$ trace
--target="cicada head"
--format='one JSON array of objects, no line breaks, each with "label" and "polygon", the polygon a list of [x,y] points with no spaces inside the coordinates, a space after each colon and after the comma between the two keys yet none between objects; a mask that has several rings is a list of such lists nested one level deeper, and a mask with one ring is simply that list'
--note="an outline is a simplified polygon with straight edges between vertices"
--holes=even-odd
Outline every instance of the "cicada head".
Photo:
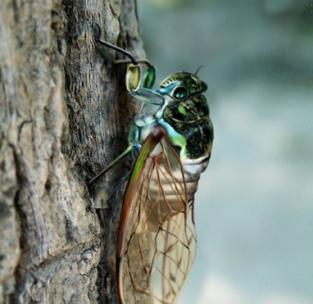
[{"label": "cicada head", "polygon": [[178,72],[169,76],[162,81],[158,90],[162,95],[166,95],[170,97],[175,101],[180,101],[185,100],[194,95],[199,94],[205,91],[207,87],[206,83],[199,79],[199,77],[195,74],[187,72]]}]

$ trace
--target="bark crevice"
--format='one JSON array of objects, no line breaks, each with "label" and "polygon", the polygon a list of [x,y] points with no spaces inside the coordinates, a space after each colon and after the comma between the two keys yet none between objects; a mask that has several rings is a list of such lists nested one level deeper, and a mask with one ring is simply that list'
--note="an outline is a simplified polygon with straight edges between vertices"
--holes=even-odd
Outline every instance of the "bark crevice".
[{"label": "bark crevice", "polygon": [[[118,187],[115,196],[110,196],[113,188],[130,167],[127,161],[121,163],[88,189],[85,183],[126,147],[128,125],[137,107],[125,91],[124,80],[125,67],[113,65],[113,61],[118,55],[110,50],[101,50],[108,55],[104,59],[96,49],[93,37],[93,25],[96,21],[102,29],[104,38],[113,43],[129,48],[140,57],[144,55],[138,32],[135,2],[131,0],[114,1],[54,0],[33,3],[26,0],[12,1],[0,1],[0,185],[0,303],[116,303],[115,274],[115,244],[122,199],[123,186]],[[97,202],[105,209],[94,209]]]}]

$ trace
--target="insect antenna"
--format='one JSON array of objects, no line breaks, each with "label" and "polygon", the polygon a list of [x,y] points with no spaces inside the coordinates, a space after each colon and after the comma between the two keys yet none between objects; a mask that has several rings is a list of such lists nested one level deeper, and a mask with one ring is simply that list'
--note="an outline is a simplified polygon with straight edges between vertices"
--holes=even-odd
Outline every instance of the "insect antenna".
[{"label": "insect antenna", "polygon": [[195,75],[197,76],[198,72],[205,66],[201,65],[196,69],[196,70],[194,74]]}]

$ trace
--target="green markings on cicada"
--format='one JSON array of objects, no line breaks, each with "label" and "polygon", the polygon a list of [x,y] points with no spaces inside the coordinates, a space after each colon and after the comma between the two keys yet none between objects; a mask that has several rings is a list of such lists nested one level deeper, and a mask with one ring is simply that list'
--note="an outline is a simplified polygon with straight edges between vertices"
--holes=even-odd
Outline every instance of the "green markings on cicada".
[{"label": "green markings on cicada", "polygon": [[187,115],[187,111],[183,104],[180,104],[178,107],[178,112],[183,115],[186,116]]},{"label": "green markings on cicada", "polygon": [[205,96],[201,94],[197,95],[194,95],[183,101],[170,103],[164,111],[163,117],[165,122],[172,126],[174,130],[185,138],[186,144],[184,154],[180,157],[195,159],[201,157],[210,153],[213,137],[213,127],[209,115],[209,110]]},{"label": "green markings on cicada", "polygon": [[149,66],[145,71],[143,79],[143,87],[148,89],[152,88],[155,81],[155,68],[153,66]]}]

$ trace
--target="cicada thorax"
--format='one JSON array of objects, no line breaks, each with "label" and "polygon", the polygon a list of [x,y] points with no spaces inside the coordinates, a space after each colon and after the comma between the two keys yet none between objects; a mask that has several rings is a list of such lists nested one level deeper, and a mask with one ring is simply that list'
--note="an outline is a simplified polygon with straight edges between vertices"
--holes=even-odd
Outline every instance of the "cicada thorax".
[{"label": "cicada thorax", "polygon": [[209,110],[205,96],[202,94],[196,94],[183,101],[174,101],[168,104],[164,111],[163,117],[166,122],[174,128],[176,132],[182,135],[186,140],[186,146],[184,151],[178,151],[181,159],[197,159],[210,155],[213,138],[213,129],[211,121],[209,117]]},{"label": "cicada thorax", "polygon": [[186,186],[189,200],[192,200],[196,191],[200,175],[206,168],[208,164],[211,152],[213,139],[213,126],[209,116],[209,110],[205,96],[202,94],[196,94],[191,96],[187,99],[182,101],[174,101],[167,106],[164,111],[163,118],[166,122],[174,128],[176,132],[183,136],[185,139],[185,146],[183,150],[181,147],[176,147],[177,152],[180,157],[184,169]]}]

